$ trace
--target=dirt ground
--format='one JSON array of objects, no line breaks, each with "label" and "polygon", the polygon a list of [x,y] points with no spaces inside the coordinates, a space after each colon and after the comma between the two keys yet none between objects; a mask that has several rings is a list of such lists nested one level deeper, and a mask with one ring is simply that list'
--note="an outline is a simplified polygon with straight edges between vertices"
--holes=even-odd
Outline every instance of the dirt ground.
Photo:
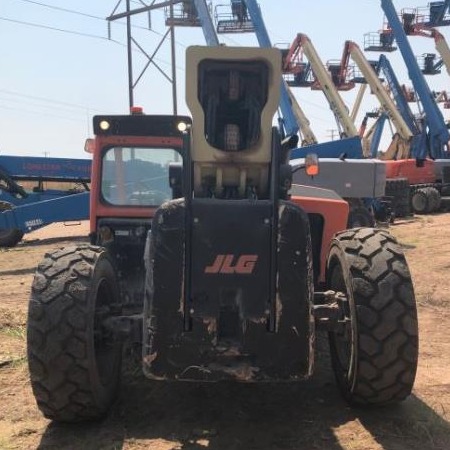
[{"label": "dirt ground", "polygon": [[418,217],[411,221],[394,224],[390,229],[404,247],[413,277],[419,309],[420,335],[420,362],[413,395],[399,406],[373,410],[352,409],[342,400],[336,388],[325,347],[316,361],[317,371],[312,380],[296,386],[282,385],[201,384],[191,383],[165,384],[148,381],[139,373],[124,373],[120,397],[107,418],[101,422],[85,425],[56,425],[43,418],[36,406],[28,378],[25,344],[25,330],[28,297],[35,267],[45,252],[77,240],[86,240],[87,223],[68,227],[58,223],[28,235],[22,244],[13,249],[0,250],[0,449],[153,449],[157,450],[182,449],[362,449],[411,450],[450,449],[450,238],[450,213],[438,215]]}]

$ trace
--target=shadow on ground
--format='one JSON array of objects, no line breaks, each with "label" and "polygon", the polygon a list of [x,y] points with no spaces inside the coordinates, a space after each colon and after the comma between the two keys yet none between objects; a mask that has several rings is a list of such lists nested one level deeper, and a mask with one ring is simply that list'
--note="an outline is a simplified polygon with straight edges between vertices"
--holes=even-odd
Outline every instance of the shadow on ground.
[{"label": "shadow on ground", "polygon": [[[73,425],[49,424],[40,442],[39,449],[104,449],[171,448],[180,450],[195,449],[257,450],[290,449],[323,449],[332,450],[380,448],[388,450],[450,449],[450,424],[444,420],[429,406],[413,395],[401,405],[373,410],[360,410],[349,407],[342,399],[336,387],[328,362],[326,351],[320,358],[315,376],[309,381],[294,385],[284,384],[247,384],[225,383],[210,384],[188,383],[165,383],[149,381],[138,372],[136,376],[130,372],[125,375],[119,400],[105,420],[95,424]],[[149,444],[153,440],[162,440],[161,447]]]}]

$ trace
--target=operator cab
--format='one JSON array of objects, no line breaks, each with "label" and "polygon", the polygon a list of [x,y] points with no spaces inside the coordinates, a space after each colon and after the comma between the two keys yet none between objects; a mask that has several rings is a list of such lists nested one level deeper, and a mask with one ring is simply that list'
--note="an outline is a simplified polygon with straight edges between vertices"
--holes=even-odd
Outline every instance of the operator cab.
[{"label": "operator cab", "polygon": [[164,116],[147,116],[138,110],[133,110],[131,115],[117,116],[94,116],[95,139],[89,145],[93,153],[93,165],[90,220],[91,229],[90,238],[92,243],[109,249],[112,255],[118,255],[116,263],[119,269],[127,278],[130,286],[143,276],[142,260],[147,234],[150,229],[152,219],[158,207],[165,202],[180,195],[181,191],[179,179],[176,174],[181,172],[184,158],[182,130],[191,123],[190,117]]}]

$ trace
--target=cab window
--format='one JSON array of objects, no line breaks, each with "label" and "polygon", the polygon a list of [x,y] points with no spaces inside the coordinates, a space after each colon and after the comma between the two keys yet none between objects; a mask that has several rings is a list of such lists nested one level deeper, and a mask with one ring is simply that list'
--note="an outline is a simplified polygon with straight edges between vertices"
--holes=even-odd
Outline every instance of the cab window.
[{"label": "cab window", "polygon": [[103,200],[110,204],[120,206],[157,206],[172,198],[172,190],[169,183],[169,165],[182,159],[176,150],[166,148],[120,147],[113,147],[106,150],[103,156],[102,168],[101,192]]}]

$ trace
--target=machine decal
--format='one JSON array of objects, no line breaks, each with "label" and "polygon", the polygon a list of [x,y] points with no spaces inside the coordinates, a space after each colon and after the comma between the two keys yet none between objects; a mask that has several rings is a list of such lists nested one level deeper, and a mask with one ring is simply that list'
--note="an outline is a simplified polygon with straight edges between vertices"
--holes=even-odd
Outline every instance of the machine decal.
[{"label": "machine decal", "polygon": [[[256,263],[258,259],[258,255],[242,255],[237,258],[237,256],[232,254],[226,255],[217,255],[212,265],[205,267],[204,274],[233,274],[250,275],[253,273]],[[233,264],[234,260],[237,263]]]}]

